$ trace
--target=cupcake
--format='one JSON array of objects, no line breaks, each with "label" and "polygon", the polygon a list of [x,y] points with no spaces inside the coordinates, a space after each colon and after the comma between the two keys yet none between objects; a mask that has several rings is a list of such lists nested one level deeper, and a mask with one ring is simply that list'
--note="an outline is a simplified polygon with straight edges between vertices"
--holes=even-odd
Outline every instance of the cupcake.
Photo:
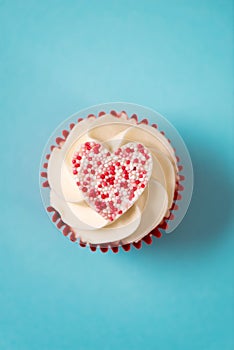
[{"label": "cupcake", "polygon": [[175,202],[181,198],[179,191],[184,190],[180,183],[183,178],[179,173],[183,167],[178,165],[178,158],[173,147],[164,134],[157,129],[157,124],[149,125],[147,119],[143,119],[140,123],[135,113],[130,117],[124,112],[111,111],[110,113],[101,112],[98,116],[90,115],[86,118],[70,125],[70,131],[63,130],[63,137],[56,137],[57,146],[51,146],[51,153],[46,156],[48,161],[44,165],[45,170],[40,175],[48,179],[41,185],[49,190],[49,205],[47,209],[52,215],[52,219],[62,231],[64,235],[68,235],[72,241],[78,241],[81,246],[89,246],[93,251],[99,248],[104,252],[111,248],[115,253],[121,245],[125,250],[129,250],[132,245],[140,249],[142,240],[149,244],[152,242],[152,236],[161,237],[160,229],[166,229],[168,220],[173,220],[172,210],[176,210],[178,206]]}]

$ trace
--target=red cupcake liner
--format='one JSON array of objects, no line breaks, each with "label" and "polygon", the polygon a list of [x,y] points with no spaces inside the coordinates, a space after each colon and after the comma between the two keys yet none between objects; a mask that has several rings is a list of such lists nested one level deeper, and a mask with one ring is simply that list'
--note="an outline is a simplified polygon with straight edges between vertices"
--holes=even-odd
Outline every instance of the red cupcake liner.
[{"label": "red cupcake liner", "polygon": [[[117,254],[120,248],[127,252],[131,250],[132,247],[136,249],[141,249],[143,242],[150,246],[153,242],[153,237],[157,238],[161,238],[163,233],[168,227],[168,222],[174,220],[175,216],[173,213],[179,209],[179,201],[182,200],[182,193],[184,189],[183,185],[180,183],[185,180],[185,176],[180,173],[183,171],[183,165],[180,164],[180,158],[176,153],[176,149],[173,148],[175,152],[178,166],[178,174],[174,196],[173,203],[169,211],[169,217],[164,217],[160,224],[155,227],[151,232],[138,241],[118,246],[112,246],[112,243],[104,244],[90,245],[82,241],[81,239],[76,237],[71,227],[62,221],[60,214],[51,206],[47,206],[47,211],[50,215],[52,221],[63,234],[64,236],[68,237],[73,242],[77,242],[82,248],[88,246],[93,253],[98,249],[105,254],[109,250]],[[142,124],[146,124],[158,129],[157,124],[150,124],[147,119],[138,120],[138,115],[132,114],[129,118],[125,111],[118,112],[112,109],[109,114],[117,118],[118,118],[124,115],[128,120],[133,119],[136,121],[137,125]],[[55,141],[55,145],[51,145],[50,148],[51,152],[52,152],[55,147],[61,148],[63,144],[66,140],[71,130],[74,128],[75,124],[71,123],[68,129],[64,129],[61,136],[56,137]],[[48,161],[51,153],[48,153],[45,157],[43,165],[43,169],[39,175],[45,180],[42,184],[42,187],[46,188],[50,188],[47,178]],[[101,117],[107,113],[102,110],[97,116],[93,114],[89,114],[86,118],[94,117]],[[77,123],[81,122],[85,118],[78,118]],[[161,131],[159,132],[166,137],[165,132]],[[168,142],[172,142],[167,138]]]}]

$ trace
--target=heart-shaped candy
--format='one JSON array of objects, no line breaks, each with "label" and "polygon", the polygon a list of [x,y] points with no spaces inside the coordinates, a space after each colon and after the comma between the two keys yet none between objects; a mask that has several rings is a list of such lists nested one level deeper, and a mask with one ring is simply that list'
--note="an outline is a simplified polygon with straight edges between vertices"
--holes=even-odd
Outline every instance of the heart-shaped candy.
[{"label": "heart-shaped candy", "polygon": [[74,155],[72,161],[73,173],[75,176],[75,180],[79,188],[82,192],[85,200],[94,210],[107,220],[111,222],[115,220],[127,211],[136,201],[145,189],[151,175],[152,169],[152,158],[150,152],[142,144],[131,142],[119,148],[112,154],[104,147],[101,144],[93,142],[85,142]]}]

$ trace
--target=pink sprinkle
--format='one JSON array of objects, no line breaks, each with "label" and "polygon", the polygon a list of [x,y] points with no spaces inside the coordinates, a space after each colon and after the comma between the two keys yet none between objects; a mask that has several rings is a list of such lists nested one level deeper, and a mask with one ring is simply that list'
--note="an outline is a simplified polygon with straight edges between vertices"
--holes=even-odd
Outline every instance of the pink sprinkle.
[{"label": "pink sprinkle", "polygon": [[94,153],[97,154],[99,153],[99,149],[96,145],[93,149]]}]

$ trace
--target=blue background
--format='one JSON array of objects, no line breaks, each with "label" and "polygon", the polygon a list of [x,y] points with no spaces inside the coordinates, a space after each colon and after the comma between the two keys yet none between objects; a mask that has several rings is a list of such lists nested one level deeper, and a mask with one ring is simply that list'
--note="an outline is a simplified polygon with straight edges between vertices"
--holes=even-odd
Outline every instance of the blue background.
[{"label": "blue background", "polygon": [[[0,0],[0,36],[1,160],[0,197],[1,201],[0,272],[0,349],[8,350],[120,349],[230,350],[233,340],[231,332],[233,321],[233,244],[231,215],[230,211],[232,191],[231,177],[232,165],[231,117],[234,111],[232,100],[233,86],[233,72],[232,1],[225,0],[95,1],[33,1]],[[195,170],[195,189],[192,203],[184,220],[174,233],[130,253],[108,254],[92,253],[65,239],[49,221],[41,202],[38,185],[39,162],[43,147],[54,128],[71,114],[90,105],[110,101],[128,101],[148,106],[159,111],[173,123],[182,135],[190,151]]]}]

